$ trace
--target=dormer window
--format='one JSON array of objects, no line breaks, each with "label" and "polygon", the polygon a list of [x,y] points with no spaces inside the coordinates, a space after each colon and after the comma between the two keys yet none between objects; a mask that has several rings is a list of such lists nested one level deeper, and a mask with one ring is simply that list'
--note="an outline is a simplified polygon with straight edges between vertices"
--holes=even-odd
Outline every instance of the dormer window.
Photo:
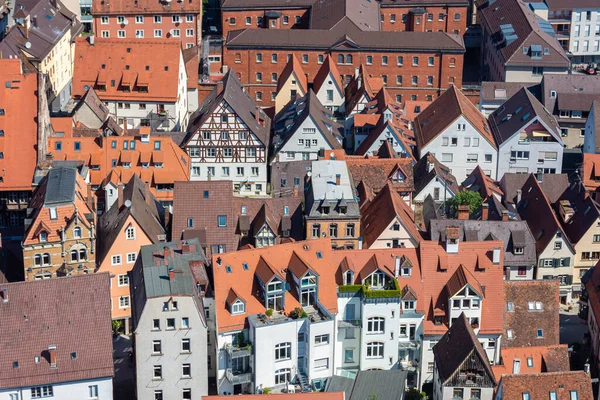
[{"label": "dormer window", "polygon": [[386,275],[382,272],[377,271],[379,272],[375,272],[370,276],[366,278],[365,283],[372,289],[383,289],[385,285]]},{"label": "dormer window", "polygon": [[47,238],[48,236],[47,232],[43,231],[39,234],[39,241],[42,242],[47,242]]},{"label": "dormer window", "polygon": [[394,225],[393,223],[392,230],[395,231],[399,231],[400,229],[400,225],[399,223],[395,223]]},{"label": "dormer window", "polygon": [[402,267],[401,270],[401,276],[404,277],[409,277],[411,276],[411,272],[412,268],[410,267]]},{"label": "dormer window", "polygon": [[324,215],[328,215],[330,210],[331,209],[327,206],[323,206],[322,208],[321,206],[321,213]]},{"label": "dormer window", "polygon": [[354,283],[354,279],[353,272],[349,270],[345,272],[343,276],[343,284],[346,285],[351,285]]},{"label": "dormer window", "polygon": [[245,313],[245,305],[241,300],[237,299],[231,307],[231,314],[241,314]]},{"label": "dormer window", "polygon": [[303,287],[308,286],[312,286],[316,285],[317,281],[316,276],[312,275],[313,274],[308,274],[308,275],[301,279],[301,286]]},{"label": "dormer window", "polygon": [[340,206],[339,209],[339,214],[346,214],[347,212],[347,207],[345,206]]},{"label": "dormer window", "polygon": [[434,325],[438,326],[441,325],[442,325],[443,321],[443,317],[441,316],[434,316]]},{"label": "dormer window", "polygon": [[82,231],[81,227],[75,227],[73,231],[73,234],[74,238],[78,238],[77,239],[82,237]]},{"label": "dormer window", "polygon": [[413,300],[406,300],[404,301],[403,302],[403,310],[407,311],[408,310],[415,310],[416,306],[416,302]]},{"label": "dormer window", "polygon": [[523,255],[524,253],[524,248],[522,247],[514,247],[514,249],[513,253],[516,255]]},{"label": "dormer window", "polygon": [[282,282],[277,280],[273,281],[267,285],[267,291],[268,293],[272,292],[281,291],[282,289]]}]

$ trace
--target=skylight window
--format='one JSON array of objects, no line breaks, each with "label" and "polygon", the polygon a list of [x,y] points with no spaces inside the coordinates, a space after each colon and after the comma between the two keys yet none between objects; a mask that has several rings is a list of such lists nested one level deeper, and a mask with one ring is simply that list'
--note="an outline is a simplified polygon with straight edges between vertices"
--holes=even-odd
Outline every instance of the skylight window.
[{"label": "skylight window", "polygon": [[232,270],[231,266],[227,265],[226,268],[226,272],[228,273],[232,273]]}]

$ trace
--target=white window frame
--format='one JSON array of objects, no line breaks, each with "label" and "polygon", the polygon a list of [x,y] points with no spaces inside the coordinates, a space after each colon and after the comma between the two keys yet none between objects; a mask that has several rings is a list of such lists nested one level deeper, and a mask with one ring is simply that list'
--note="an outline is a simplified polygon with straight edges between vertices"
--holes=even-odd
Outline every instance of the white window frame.
[{"label": "white window frame", "polygon": [[129,286],[129,278],[127,274],[121,274],[117,276],[118,282],[118,287],[122,287]]},{"label": "white window frame", "polygon": [[366,348],[366,358],[369,359],[380,359],[384,358],[385,346],[384,342],[368,342]]},{"label": "white window frame", "polygon": [[381,334],[385,333],[385,319],[384,317],[380,317],[374,316],[376,317],[371,317],[367,319],[367,334]]},{"label": "white window frame", "polygon": [[117,266],[122,265],[122,256],[121,254],[111,255],[111,265],[113,266]]},{"label": "white window frame", "polygon": [[[130,308],[131,306],[131,301],[130,296],[120,296],[119,299],[119,308],[122,309]],[[126,303],[125,305],[123,304]]]},{"label": "white window frame", "polygon": [[126,228],[126,239],[129,240],[135,240],[136,238],[136,231],[135,227],[131,226],[130,226]]}]

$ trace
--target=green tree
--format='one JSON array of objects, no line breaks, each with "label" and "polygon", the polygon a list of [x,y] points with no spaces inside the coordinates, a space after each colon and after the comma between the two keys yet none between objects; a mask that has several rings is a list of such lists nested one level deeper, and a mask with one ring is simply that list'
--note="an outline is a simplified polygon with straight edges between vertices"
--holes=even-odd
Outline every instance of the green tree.
[{"label": "green tree", "polygon": [[373,392],[368,396],[367,400],[378,400],[378,397],[376,393],[374,392]]},{"label": "green tree", "polygon": [[449,215],[453,217],[457,217],[458,207],[460,205],[468,205],[470,208],[470,212],[471,214],[480,208],[483,202],[483,200],[479,192],[473,191],[463,191],[458,193],[455,197],[451,198],[448,203],[449,207]]},{"label": "green tree", "polygon": [[418,391],[418,390],[413,388],[408,391],[406,395],[406,400],[421,400],[425,399],[425,393],[423,392]]}]

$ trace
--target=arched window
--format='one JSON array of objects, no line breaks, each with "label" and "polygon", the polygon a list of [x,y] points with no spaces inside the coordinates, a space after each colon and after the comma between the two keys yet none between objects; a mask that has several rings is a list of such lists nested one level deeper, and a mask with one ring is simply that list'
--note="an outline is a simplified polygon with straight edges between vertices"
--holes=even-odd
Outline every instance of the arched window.
[{"label": "arched window", "polygon": [[44,265],[48,265],[51,264],[51,260],[50,255],[49,253],[44,253],[43,256],[43,263]]},{"label": "arched window", "polygon": [[353,62],[353,56],[349,54],[347,55],[346,56],[346,64],[352,64]]},{"label": "arched window", "polygon": [[370,342],[372,343],[367,343],[367,358],[383,358],[384,354],[384,343],[382,342]]},{"label": "arched window", "polygon": [[73,262],[77,262],[78,260],[78,251],[76,250],[71,250],[70,255],[70,261]]},{"label": "arched window", "polygon": [[47,232],[43,231],[41,233],[40,231],[39,237],[39,241],[42,242],[47,242],[47,236],[48,238]]},{"label": "arched window", "polygon": [[87,259],[87,250],[84,248],[83,248],[79,250],[79,261],[82,261]]},{"label": "arched window", "polygon": [[384,333],[385,329],[384,330],[385,324],[385,318],[381,317],[370,317],[372,318],[368,318],[367,329],[367,333],[375,334],[376,333]]},{"label": "arched window", "polygon": [[39,266],[43,265],[42,264],[42,258],[41,254],[35,254],[34,257],[34,265]]},{"label": "arched window", "polygon": [[340,64],[344,64],[344,56],[343,54],[339,54],[338,57],[337,63]]},{"label": "arched window", "polygon": [[74,228],[73,232],[74,238],[81,238],[82,236],[82,229],[78,226]]},{"label": "arched window", "polygon": [[76,262],[85,261],[87,258],[87,248],[82,244],[77,244],[70,248],[72,249],[69,251],[70,256],[70,262]]}]

